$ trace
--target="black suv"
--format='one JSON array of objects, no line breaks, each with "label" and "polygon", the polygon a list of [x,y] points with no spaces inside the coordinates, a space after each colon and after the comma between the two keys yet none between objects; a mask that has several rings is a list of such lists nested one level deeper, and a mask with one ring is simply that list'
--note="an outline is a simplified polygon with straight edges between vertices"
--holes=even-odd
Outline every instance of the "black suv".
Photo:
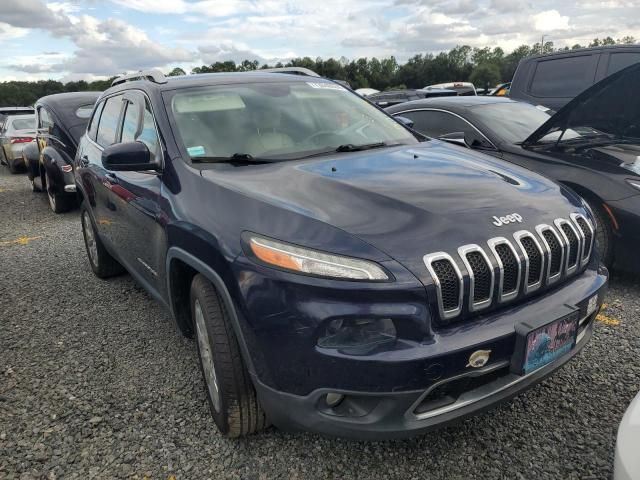
[{"label": "black suv", "polygon": [[618,45],[612,46],[566,51],[528,57],[520,61],[512,82],[509,94],[510,98],[544,106],[557,111],[580,93],[609,76],[633,64],[640,62],[640,45]]},{"label": "black suv", "polygon": [[120,78],[100,98],[77,151],[75,173],[84,237],[91,268],[99,278],[126,270],[171,311],[179,329],[187,336],[195,335],[212,414],[221,432],[233,437],[257,431],[268,425],[369,439],[409,436],[482,410],[533,385],[565,363],[587,343],[608,278],[593,249],[594,219],[582,200],[568,190],[522,168],[436,140],[420,141],[405,126],[343,86],[320,77],[261,72],[195,75],[167,78],[154,71]]}]

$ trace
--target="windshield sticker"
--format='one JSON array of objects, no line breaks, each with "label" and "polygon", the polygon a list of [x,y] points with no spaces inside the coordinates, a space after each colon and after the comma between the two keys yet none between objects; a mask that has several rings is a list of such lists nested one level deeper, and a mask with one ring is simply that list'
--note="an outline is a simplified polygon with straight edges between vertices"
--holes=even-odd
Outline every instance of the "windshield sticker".
[{"label": "windshield sticker", "polygon": [[313,88],[320,89],[324,89],[342,91],[346,91],[348,90],[340,85],[332,83],[322,83],[310,82],[306,82],[307,84]]},{"label": "windshield sticker", "polygon": [[187,150],[190,156],[192,157],[205,155],[205,148],[202,146],[191,146],[193,147],[188,147]]}]

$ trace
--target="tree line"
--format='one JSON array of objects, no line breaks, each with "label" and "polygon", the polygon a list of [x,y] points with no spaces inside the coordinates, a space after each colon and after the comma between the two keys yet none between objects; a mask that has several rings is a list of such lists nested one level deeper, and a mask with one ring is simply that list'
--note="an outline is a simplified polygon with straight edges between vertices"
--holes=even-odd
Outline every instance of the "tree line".
[{"label": "tree line", "polygon": [[[537,43],[533,45],[522,45],[508,54],[500,47],[473,48],[469,46],[458,46],[446,52],[417,54],[401,65],[394,57],[384,58],[362,58],[349,60],[344,57],[337,59],[331,58],[327,59],[306,57],[293,59],[285,63],[261,64],[257,61],[245,60],[239,63],[231,61],[218,62],[193,68],[191,74],[219,72],[239,72],[278,67],[303,67],[311,69],[324,77],[348,81],[354,89],[368,87],[383,90],[399,88],[422,88],[428,85],[452,81],[470,81],[480,88],[488,88],[511,80],[520,60],[530,55],[590,47],[619,44],[633,44],[637,41],[632,37],[617,39],[607,37],[603,39],[596,38],[588,45],[577,44],[555,50],[553,42]],[[63,82],[53,80],[39,81],[16,81],[0,82],[0,106],[17,106],[32,105],[40,97],[56,93],[91,90],[102,91],[109,87],[114,77],[106,80]],[[172,76],[188,74],[182,68],[176,67],[167,74]]]}]

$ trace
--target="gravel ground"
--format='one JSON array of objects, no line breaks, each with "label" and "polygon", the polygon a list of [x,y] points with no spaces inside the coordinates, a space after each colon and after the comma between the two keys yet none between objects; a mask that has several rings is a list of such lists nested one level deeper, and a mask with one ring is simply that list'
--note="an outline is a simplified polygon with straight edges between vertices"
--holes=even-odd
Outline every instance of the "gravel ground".
[{"label": "gravel ground", "polygon": [[104,282],[94,277],[86,260],[77,211],[57,216],[50,212],[44,195],[31,193],[25,175],[10,175],[3,166],[0,170],[0,479],[120,478],[181,479],[221,478],[252,479],[471,479],[605,479],[611,476],[616,428],[623,413],[640,386],[640,299],[640,281],[628,278],[613,278],[606,310],[597,325],[596,335],[584,352],[552,378],[515,399],[487,413],[428,435],[407,441],[366,443],[324,438],[311,434],[288,434],[274,429],[238,442],[221,438],[210,418],[193,342],[176,334],[167,314],[127,275]]}]

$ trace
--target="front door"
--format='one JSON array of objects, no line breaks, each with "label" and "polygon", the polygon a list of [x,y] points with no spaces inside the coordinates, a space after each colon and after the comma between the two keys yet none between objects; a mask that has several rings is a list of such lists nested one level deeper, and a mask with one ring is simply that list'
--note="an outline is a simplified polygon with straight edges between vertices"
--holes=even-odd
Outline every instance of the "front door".
[{"label": "front door", "polygon": [[[156,291],[162,287],[165,235],[164,230],[159,223],[159,202],[162,179],[161,174],[152,170],[129,172],[106,170],[104,182],[106,209],[112,222],[108,229],[110,241],[129,270],[133,270],[139,274],[140,280]],[[123,98],[123,108],[116,136],[116,143],[143,142],[149,150],[152,162],[162,163],[162,151],[152,111],[148,101],[142,92],[132,91],[126,93]]]}]

